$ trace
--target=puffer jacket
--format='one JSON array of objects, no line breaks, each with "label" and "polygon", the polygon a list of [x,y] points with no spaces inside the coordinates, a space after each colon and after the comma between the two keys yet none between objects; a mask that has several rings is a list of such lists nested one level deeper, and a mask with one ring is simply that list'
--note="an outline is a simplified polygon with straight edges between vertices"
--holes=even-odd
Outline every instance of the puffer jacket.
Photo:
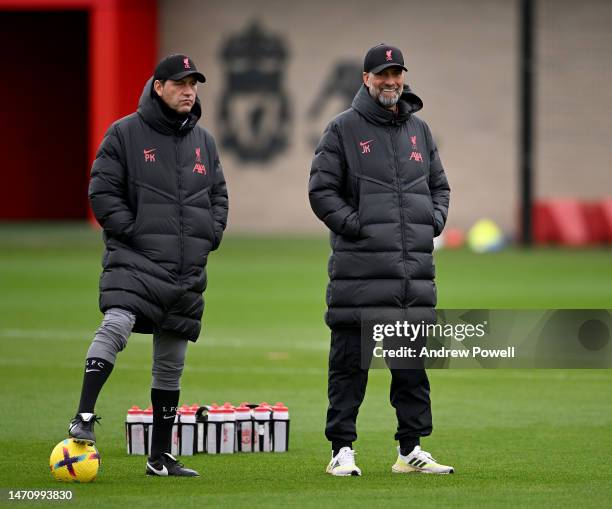
[{"label": "puffer jacket", "polygon": [[351,108],[337,116],[327,127],[316,149],[310,174],[309,196],[312,209],[331,231],[332,253],[328,263],[329,282],[326,299],[327,303],[326,323],[331,327],[359,327],[364,320],[399,311],[412,320],[435,321],[436,290],[434,281],[433,238],[441,233],[447,218],[450,190],[438,152],[427,124],[413,114],[422,108],[422,101],[406,87],[399,101],[397,114],[383,108],[370,96],[367,88],[363,85],[354,98]]},{"label": "puffer jacket", "polygon": [[102,261],[103,269],[100,280],[100,308],[103,313],[111,307],[126,309],[136,315],[135,332],[149,333],[163,330],[173,332],[181,338],[196,341],[200,333],[204,302],[202,294],[207,284],[205,267],[209,253],[219,246],[227,222],[228,200],[225,181],[214,140],[207,130],[197,125],[202,112],[199,98],[186,118],[180,118],[155,96],[150,78],[141,96],[137,112],[115,122],[108,130],[99,148],[92,168],[89,189],[89,200],[95,216],[102,227],[106,247]]}]

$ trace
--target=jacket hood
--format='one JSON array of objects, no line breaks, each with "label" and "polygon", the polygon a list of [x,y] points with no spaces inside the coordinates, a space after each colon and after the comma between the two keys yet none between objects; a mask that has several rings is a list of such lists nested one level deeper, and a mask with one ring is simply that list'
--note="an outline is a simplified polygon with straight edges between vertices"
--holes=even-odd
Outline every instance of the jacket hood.
[{"label": "jacket hood", "polygon": [[352,107],[368,120],[376,124],[385,125],[389,125],[406,122],[410,115],[422,109],[423,105],[422,101],[417,95],[413,93],[408,85],[404,85],[403,91],[397,104],[398,108],[397,114],[384,108],[370,96],[368,88],[363,84],[353,99]]},{"label": "jacket hood", "polygon": [[202,109],[200,99],[196,95],[196,100],[193,107],[186,117],[179,115],[167,106],[158,97],[153,89],[153,76],[146,83],[139,101],[137,112],[143,118],[146,123],[159,132],[169,135],[176,135],[181,136],[186,134],[194,128],[202,114]]}]

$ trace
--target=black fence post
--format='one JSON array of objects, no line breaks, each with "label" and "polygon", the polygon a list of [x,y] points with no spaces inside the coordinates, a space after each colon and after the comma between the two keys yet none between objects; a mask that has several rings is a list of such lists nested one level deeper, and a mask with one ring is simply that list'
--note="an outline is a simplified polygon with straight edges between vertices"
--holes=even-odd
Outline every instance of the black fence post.
[{"label": "black fence post", "polygon": [[520,92],[519,151],[521,198],[521,245],[528,247],[532,245],[533,241],[532,215],[533,203],[533,185],[534,107],[535,99],[534,95],[535,79],[534,44],[534,15],[536,0],[520,0],[520,14],[519,18],[520,28]]}]

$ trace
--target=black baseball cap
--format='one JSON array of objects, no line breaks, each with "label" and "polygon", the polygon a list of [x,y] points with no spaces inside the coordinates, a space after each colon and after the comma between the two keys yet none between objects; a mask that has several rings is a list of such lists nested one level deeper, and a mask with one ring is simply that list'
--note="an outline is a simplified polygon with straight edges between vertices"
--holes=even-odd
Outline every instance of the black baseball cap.
[{"label": "black baseball cap", "polygon": [[198,71],[194,63],[190,57],[180,54],[172,54],[167,56],[160,61],[155,69],[154,76],[154,80],[165,80],[169,79],[174,81],[178,81],[192,74],[199,82],[203,83],[207,80],[204,75]]},{"label": "black baseball cap", "polygon": [[401,51],[396,47],[382,43],[369,49],[364,59],[364,63],[363,68],[364,72],[371,72],[375,74],[382,72],[385,69],[389,67],[401,67],[405,72],[407,69],[404,65],[404,59]]}]

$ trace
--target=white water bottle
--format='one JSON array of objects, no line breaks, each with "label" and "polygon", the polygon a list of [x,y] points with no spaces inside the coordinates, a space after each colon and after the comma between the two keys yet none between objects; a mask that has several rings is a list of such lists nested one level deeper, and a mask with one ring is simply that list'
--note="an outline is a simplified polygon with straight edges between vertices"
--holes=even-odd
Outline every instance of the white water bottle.
[{"label": "white water bottle", "polygon": [[223,422],[221,434],[220,454],[230,454],[234,453],[235,437],[235,408],[230,404],[226,403],[221,410],[223,417]]},{"label": "white water bottle", "polygon": [[235,450],[238,452],[253,452],[253,422],[250,408],[242,403],[241,405],[235,408],[236,430]]},{"label": "white water bottle", "polygon": [[209,454],[220,454],[220,449],[222,433],[221,432],[224,419],[224,415],[221,408],[214,406],[208,408],[207,420],[206,443],[206,452]]},{"label": "white water bottle", "polygon": [[196,437],[196,411],[190,408],[181,411],[180,418],[180,454],[190,456],[196,452],[196,445],[195,441]]},{"label": "white water bottle", "polygon": [[205,442],[206,436],[207,407],[193,404],[191,408],[195,411],[196,423],[196,438],[195,453],[204,453],[206,444]]},{"label": "white water bottle", "polygon": [[288,450],[289,436],[289,412],[287,407],[283,403],[279,402],[272,407],[273,446],[273,452],[285,452]]},{"label": "white water bottle", "polygon": [[126,426],[126,431],[127,453],[135,455],[145,455],[145,443],[143,417],[143,411],[137,406],[132,406],[127,413],[125,424]]},{"label": "white water bottle", "polygon": [[142,414],[143,416],[144,438],[145,446],[145,454],[150,456],[151,450],[152,439],[153,425],[153,410],[151,406],[147,407],[149,408],[144,409]]},{"label": "white water bottle", "polygon": [[254,452],[270,452],[271,450],[270,430],[271,418],[271,408],[262,404],[252,410],[252,412],[255,429],[254,438],[255,436],[254,447]]},{"label": "white water bottle", "polygon": [[175,414],[174,423],[172,427],[171,442],[171,454],[176,457],[179,453],[180,447],[180,436],[179,432],[180,420],[180,415],[181,411],[179,408]]}]

